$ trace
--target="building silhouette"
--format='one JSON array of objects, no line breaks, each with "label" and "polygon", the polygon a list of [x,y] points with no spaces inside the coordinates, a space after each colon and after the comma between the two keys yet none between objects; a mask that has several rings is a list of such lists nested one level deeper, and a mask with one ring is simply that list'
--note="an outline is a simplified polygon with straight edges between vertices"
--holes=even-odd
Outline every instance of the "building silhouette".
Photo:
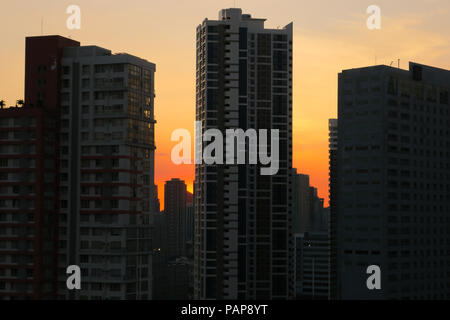
[{"label": "building silhouette", "polygon": [[330,256],[330,276],[329,299],[333,300],[337,299],[337,232],[337,166],[338,132],[338,123],[337,119],[329,119],[329,205],[330,209],[329,222]]},{"label": "building silhouette", "polygon": [[59,159],[58,155],[59,141],[59,124],[60,80],[61,73],[60,66],[64,46],[79,46],[79,42],[57,36],[26,38],[25,67],[25,104],[21,107],[13,107],[0,110],[0,299],[54,299],[57,295],[58,242],[59,184]]},{"label": "building silhouette", "polygon": [[186,199],[186,211],[185,224],[186,246],[186,256],[193,259],[194,254],[193,249],[194,251],[194,209],[193,194],[189,192],[187,192]]},{"label": "building silhouette", "polygon": [[164,213],[166,217],[167,250],[167,255],[169,260],[186,256],[186,194],[187,196],[186,184],[180,179],[175,178],[165,182],[164,206]]},{"label": "building silhouette", "polygon": [[189,253],[192,247],[187,240],[187,213],[188,201],[192,202],[192,195],[186,191],[186,186],[185,181],[175,178],[165,182],[164,195],[164,212],[155,214],[154,222],[153,253],[153,298],[157,300],[184,300],[192,297],[191,289],[192,285],[192,257]]},{"label": "building silhouette", "polygon": [[[186,217],[185,221],[186,225],[185,224],[186,232],[186,240],[192,248],[191,249],[193,250],[194,229],[194,211],[193,194],[188,192],[187,191],[186,204]],[[192,255],[193,257],[193,252]]]},{"label": "building silhouette", "polygon": [[296,294],[296,299],[309,300],[324,300],[328,299],[330,282],[330,242],[327,230],[323,231],[318,231],[314,230],[309,232],[295,234],[295,272]]},{"label": "building silhouette", "polygon": [[292,203],[292,189],[290,183],[292,163],[292,23],[281,29],[268,29],[264,27],[264,19],[253,18],[248,14],[242,14],[242,10],[233,8],[220,11],[218,20],[205,19],[197,29],[197,57],[196,120],[202,122],[202,132],[211,128],[219,129],[223,134],[228,128],[280,129],[280,166],[277,174],[272,176],[260,175],[260,165],[215,165],[197,164],[195,182],[194,297],[198,299],[286,299],[294,296],[293,270]]},{"label": "building silhouette", "polygon": [[153,280],[152,291],[152,299],[157,300],[161,300],[168,299],[169,293],[167,265],[168,261],[167,256],[167,246],[166,217],[163,210],[162,212],[155,212],[153,216],[153,224],[154,228],[152,234],[152,244],[153,248],[152,261],[152,276]]},{"label": "building silhouette", "polygon": [[298,174],[296,169],[292,169],[293,207],[294,254],[295,297],[298,299],[328,299],[329,288],[330,282],[329,278],[330,258],[330,240],[328,232],[329,228],[329,208],[324,208],[324,199],[319,197],[316,188],[310,185],[309,176],[304,174]]},{"label": "building silhouette", "polygon": [[[450,299],[450,232],[450,175],[450,139],[449,130],[450,116],[449,107],[450,71],[410,62],[408,70],[385,66],[376,66],[342,71],[339,75],[337,179],[337,203],[333,203],[337,208],[337,286],[339,299]],[[369,265],[378,265],[381,271],[381,290],[369,290],[365,283],[369,276],[366,271]]]},{"label": "building silhouette", "polygon": [[294,234],[303,232],[307,231],[310,225],[310,221],[312,213],[311,191],[310,190],[309,176],[301,173],[297,173],[297,169],[293,168],[292,173],[293,185],[292,183],[293,193],[293,214],[292,218],[293,222],[293,232]]}]

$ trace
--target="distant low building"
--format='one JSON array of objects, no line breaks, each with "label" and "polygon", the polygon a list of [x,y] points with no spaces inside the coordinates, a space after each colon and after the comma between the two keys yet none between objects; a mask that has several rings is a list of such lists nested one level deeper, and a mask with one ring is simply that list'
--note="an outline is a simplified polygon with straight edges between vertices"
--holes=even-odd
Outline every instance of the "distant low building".
[{"label": "distant low building", "polygon": [[294,252],[295,262],[294,272],[295,276],[295,290],[297,299],[328,299],[330,280],[329,275],[330,261],[330,256],[329,223],[330,207],[324,208],[324,199],[318,196],[317,188],[310,186],[309,181],[309,175],[297,174],[297,170],[293,168],[292,181],[294,195],[293,204],[294,244],[295,248]]}]

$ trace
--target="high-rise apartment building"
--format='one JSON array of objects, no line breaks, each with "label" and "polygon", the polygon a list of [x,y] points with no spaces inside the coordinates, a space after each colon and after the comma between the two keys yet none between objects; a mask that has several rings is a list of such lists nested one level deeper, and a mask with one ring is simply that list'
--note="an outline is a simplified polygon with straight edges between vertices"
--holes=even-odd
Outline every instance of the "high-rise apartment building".
[{"label": "high-rise apartment building", "polygon": [[57,214],[57,182],[58,176],[55,152],[57,148],[57,122],[55,112],[27,106],[18,108],[13,107],[0,110],[0,298],[11,299],[39,299],[56,298],[56,288]]},{"label": "high-rise apartment building", "polygon": [[166,216],[163,211],[161,212],[155,212],[153,215],[153,221],[152,244],[153,249],[152,260],[152,275],[153,279],[152,284],[152,299],[157,300],[161,300],[168,299],[170,293],[168,283],[169,282],[168,277],[167,261],[168,261],[166,252],[167,248]]},{"label": "high-rise apartment building", "polygon": [[165,182],[164,193],[164,213],[155,213],[154,236],[153,247],[154,251],[153,258],[153,264],[154,268],[153,273],[154,284],[153,289],[154,294],[153,298],[158,300],[177,299],[187,299],[189,296],[189,289],[191,264],[187,256],[193,257],[187,253],[191,247],[187,241],[187,230],[186,226],[187,222],[187,201],[193,202],[186,189],[185,181],[175,178]]},{"label": "high-rise apartment building", "polygon": [[[337,182],[337,247],[338,287],[339,297],[343,299],[450,299],[450,146],[450,71],[413,63],[409,63],[409,70],[384,66],[376,66],[342,71],[339,75]],[[366,271],[369,265],[378,265],[381,271],[381,289],[369,290],[366,283],[369,276]]]},{"label": "high-rise apartment building", "polygon": [[330,206],[329,223],[330,255],[330,275],[329,298],[333,300],[337,299],[337,226],[337,189],[336,191],[337,183],[337,164],[338,132],[338,123],[337,119],[329,119],[329,202]]},{"label": "high-rise apartment building", "polygon": [[293,223],[293,234],[315,231],[323,231],[328,229],[327,223],[328,221],[328,208],[324,208],[324,199],[319,197],[317,188],[310,185],[310,179],[309,175],[298,173],[296,169],[292,169],[292,181],[293,197],[292,201],[293,205],[292,217]]},{"label": "high-rise apartment building", "polygon": [[279,129],[279,170],[274,176],[260,175],[261,165],[197,164],[195,184],[195,226],[194,297],[202,299],[284,299],[293,297],[293,238],[291,233],[292,191],[290,178],[292,165],[292,23],[280,29],[268,29],[264,27],[264,19],[256,19],[238,9],[220,10],[218,21],[205,19],[197,28],[196,101],[196,120],[201,122],[202,133],[209,129],[219,129],[224,135],[226,129]]},{"label": "high-rise apartment building", "polygon": [[61,71],[59,67],[64,46],[79,46],[78,42],[58,36],[26,37],[25,72],[25,104],[21,107],[13,107],[0,110],[0,299],[54,299],[57,294],[57,261],[59,190],[58,154],[59,142],[59,95]]},{"label": "high-rise apartment building", "polygon": [[179,257],[186,256],[186,197],[187,193],[186,188],[186,184],[180,179],[175,178],[169,181],[166,181],[165,185],[164,200],[164,213],[166,217],[167,249],[167,258],[171,260]]},{"label": "high-rise apartment building", "polygon": [[[0,177],[1,181],[0,210],[0,297],[15,298],[147,299],[151,297],[151,213],[154,209],[154,115],[153,110],[155,65],[139,58],[125,54],[113,54],[108,50],[93,46],[81,47],[79,42],[57,36],[44,36],[26,38],[25,103],[23,107],[2,109],[0,113]],[[66,286],[66,267],[77,264],[81,268],[82,290],[68,290]]]},{"label": "high-rise apartment building", "polygon": [[293,194],[293,217],[292,215],[293,223],[293,234],[304,232],[309,228],[311,216],[311,197],[310,189],[309,176],[301,173],[297,173],[297,169],[293,169],[292,174],[293,184],[292,182]]},{"label": "high-rise apartment building", "polygon": [[[128,54],[112,54],[109,50],[94,46],[64,48],[60,67],[61,71],[60,166],[59,261],[60,290],[58,295],[62,298],[101,299],[149,299],[151,295],[151,214],[154,210],[154,149],[154,80],[155,64]],[[82,288],[76,292],[65,290],[65,267],[72,264],[79,265],[82,271]]]},{"label": "high-rise apartment building", "polygon": [[193,257],[193,251],[194,229],[194,211],[193,194],[189,192],[187,192],[186,201],[186,208],[185,229],[187,249],[187,251],[186,255],[189,257]]}]

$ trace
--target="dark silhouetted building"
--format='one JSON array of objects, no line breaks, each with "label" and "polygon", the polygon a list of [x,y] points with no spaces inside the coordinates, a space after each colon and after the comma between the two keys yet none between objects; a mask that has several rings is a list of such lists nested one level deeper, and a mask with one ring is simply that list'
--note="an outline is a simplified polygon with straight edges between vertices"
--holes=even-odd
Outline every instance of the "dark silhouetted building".
[{"label": "dark silhouetted building", "polygon": [[294,168],[292,171],[292,178],[293,182],[292,186],[293,190],[293,197],[292,201],[293,205],[293,218],[292,216],[293,224],[293,234],[304,232],[309,229],[312,212],[311,192],[309,180],[309,176],[304,174],[297,173],[297,169]]},{"label": "dark silhouetted building", "polygon": [[260,174],[261,165],[217,165],[197,164],[195,180],[195,259],[194,263],[195,299],[286,299],[294,296],[293,269],[293,245],[291,211],[292,189],[290,183],[292,163],[292,23],[280,29],[268,29],[264,27],[264,19],[253,18],[248,14],[243,14],[241,9],[232,8],[220,11],[218,20],[205,19],[197,29],[197,59],[196,120],[202,122],[202,133],[209,129],[218,129],[225,135],[225,129],[278,129],[280,134],[279,149],[279,169],[277,174],[270,176]]},{"label": "dark silhouetted building", "polygon": [[330,266],[330,242],[327,230],[322,231],[313,231],[297,234],[295,236],[295,272],[296,294],[296,299],[315,300],[324,300],[328,299],[329,292],[330,278],[329,272]]},{"label": "dark silhouetted building", "polygon": [[166,218],[167,246],[167,255],[169,260],[186,256],[186,194],[187,194],[185,182],[176,178],[165,182],[164,207],[164,211]]},{"label": "dark silhouetted building", "polygon": [[57,295],[58,231],[59,196],[59,115],[61,64],[63,48],[79,46],[79,42],[58,36],[26,37],[25,78],[25,103],[23,107],[13,107],[0,110],[0,299],[55,299]]},{"label": "dark silhouetted building", "polygon": [[187,201],[190,201],[192,206],[192,195],[186,191],[186,186],[185,181],[175,178],[165,182],[164,207],[164,212],[155,214],[154,222],[153,255],[153,279],[154,283],[153,290],[154,293],[153,298],[159,300],[184,300],[192,297],[192,280],[191,276],[192,272],[192,254],[190,261],[188,255],[189,249],[192,250],[192,246],[186,241],[187,227]]},{"label": "dark silhouetted building", "polygon": [[168,262],[167,253],[167,247],[166,216],[163,210],[163,212],[154,213],[153,222],[152,242],[153,248],[152,263],[153,269],[152,278],[153,276],[152,295],[152,299],[157,300],[163,300],[168,299],[169,295],[168,276],[168,271],[167,266]]},{"label": "dark silhouetted building", "polygon": [[329,208],[324,208],[324,199],[318,197],[317,188],[310,186],[309,181],[309,175],[297,174],[296,169],[293,169],[292,180],[293,194],[294,248],[294,259],[295,295],[297,299],[327,299],[329,287],[330,249],[330,242],[328,234],[329,224]]},{"label": "dark silhouetted building", "polygon": [[193,248],[194,234],[194,211],[193,194],[189,192],[187,192],[186,201],[186,208],[185,225],[186,247],[186,256],[192,258],[193,258],[193,252],[194,246]]},{"label": "dark silhouetted building", "polygon": [[338,123],[337,119],[329,119],[329,200],[330,204],[329,227],[330,249],[330,284],[329,299],[333,300],[337,299],[337,226],[337,169],[338,127]]},{"label": "dark silhouetted building", "polygon": [[[450,71],[413,63],[409,63],[409,70],[385,66],[377,66],[346,70],[339,74],[338,105],[337,210],[338,290],[340,299],[450,299],[450,135],[449,131],[450,123]],[[369,290],[365,284],[369,276],[366,272],[369,265],[378,265],[381,270],[381,290]]]}]

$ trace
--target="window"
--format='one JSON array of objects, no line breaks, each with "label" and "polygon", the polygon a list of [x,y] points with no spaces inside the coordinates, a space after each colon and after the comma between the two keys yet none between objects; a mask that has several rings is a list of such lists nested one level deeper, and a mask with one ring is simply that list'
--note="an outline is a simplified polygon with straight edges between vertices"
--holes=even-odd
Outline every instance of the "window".
[{"label": "window", "polygon": [[120,284],[111,284],[110,286],[110,290],[114,292],[121,291],[121,287]]},{"label": "window", "polygon": [[[119,229],[111,229],[111,235],[114,236],[120,236],[121,234],[121,230]],[[120,260],[119,261],[120,263]]]},{"label": "window", "polygon": [[62,88],[69,88],[70,86],[70,80],[68,79],[63,79],[62,82]]},{"label": "window", "polygon": [[83,75],[87,75],[90,74],[90,65],[83,65],[82,68],[82,73]]},{"label": "window", "polygon": [[119,200],[115,199],[114,199],[112,200],[111,201],[111,207],[115,209],[119,208]]}]

